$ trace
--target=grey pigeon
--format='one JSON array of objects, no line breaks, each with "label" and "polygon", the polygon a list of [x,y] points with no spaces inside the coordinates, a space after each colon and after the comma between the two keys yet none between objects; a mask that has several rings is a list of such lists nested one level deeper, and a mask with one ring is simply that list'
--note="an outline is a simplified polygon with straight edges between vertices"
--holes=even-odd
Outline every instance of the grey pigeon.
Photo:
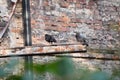
[{"label": "grey pigeon", "polygon": [[57,42],[55,38],[51,35],[47,34],[45,34],[45,40],[50,43]]},{"label": "grey pigeon", "polygon": [[84,45],[88,46],[88,43],[85,37],[81,34],[77,32],[74,32],[77,34],[75,36],[77,41],[82,43],[82,45]]}]

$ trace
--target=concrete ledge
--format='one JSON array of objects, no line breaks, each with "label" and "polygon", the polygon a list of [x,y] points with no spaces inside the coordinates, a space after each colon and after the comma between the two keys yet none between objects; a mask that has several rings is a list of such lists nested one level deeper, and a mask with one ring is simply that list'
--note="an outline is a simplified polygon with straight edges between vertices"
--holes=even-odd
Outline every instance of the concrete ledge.
[{"label": "concrete ledge", "polygon": [[39,46],[35,47],[36,46],[22,47],[10,48],[6,48],[4,47],[0,49],[0,55],[2,56],[9,55],[13,54],[11,55],[16,55],[16,56],[20,54],[30,54],[35,53],[33,54],[39,53],[39,54],[43,53],[47,53],[45,54],[50,53],[55,53],[60,52],[58,53],[62,52],[62,53],[66,52],[64,53],[69,52],[67,53],[72,52],[82,52],[86,51],[85,46],[81,45],[51,45],[53,46],[49,45],[43,45]]}]

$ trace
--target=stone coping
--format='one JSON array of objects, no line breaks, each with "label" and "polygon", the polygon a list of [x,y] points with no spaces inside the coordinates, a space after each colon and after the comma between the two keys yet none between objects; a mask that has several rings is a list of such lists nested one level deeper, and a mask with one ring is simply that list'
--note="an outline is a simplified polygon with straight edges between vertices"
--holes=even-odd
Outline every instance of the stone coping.
[{"label": "stone coping", "polygon": [[13,54],[11,55],[25,54],[29,54],[36,53],[34,54],[38,53],[40,54],[43,53],[55,53],[60,52],[58,53],[62,52],[62,53],[66,52],[64,53],[69,52],[67,53],[72,52],[81,52],[79,51],[83,52],[86,51],[85,46],[81,45],[51,45],[53,46],[49,45],[42,45],[40,46],[35,46],[37,47],[33,46],[22,47],[8,48],[2,47],[0,50],[0,55],[2,56],[9,55]]}]

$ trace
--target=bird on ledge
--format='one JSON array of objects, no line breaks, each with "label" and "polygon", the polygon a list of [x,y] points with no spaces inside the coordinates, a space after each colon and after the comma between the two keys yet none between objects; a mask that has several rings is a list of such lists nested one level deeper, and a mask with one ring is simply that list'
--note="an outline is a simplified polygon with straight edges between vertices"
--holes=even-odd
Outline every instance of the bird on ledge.
[{"label": "bird on ledge", "polygon": [[77,34],[75,36],[77,41],[82,43],[82,45],[84,45],[88,46],[88,44],[87,40],[83,35],[78,32],[74,32]]},{"label": "bird on ledge", "polygon": [[57,42],[55,38],[54,39],[53,35],[45,34],[45,40],[50,43],[56,43]]}]

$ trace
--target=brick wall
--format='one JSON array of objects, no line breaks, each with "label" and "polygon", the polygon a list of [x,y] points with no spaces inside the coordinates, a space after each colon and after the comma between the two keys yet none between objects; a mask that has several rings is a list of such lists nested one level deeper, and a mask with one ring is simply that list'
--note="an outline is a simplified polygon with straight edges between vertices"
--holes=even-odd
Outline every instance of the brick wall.
[{"label": "brick wall", "polygon": [[[112,49],[119,50],[120,46],[120,1],[118,0],[31,0],[31,16],[32,34],[32,38],[33,44],[49,44],[44,39],[44,34],[47,33],[52,35],[56,38],[58,43],[70,43],[77,42],[75,38],[75,33],[73,32],[79,32],[85,36],[89,42],[89,46],[88,48],[92,49],[96,49],[100,50],[105,49],[111,50]],[[8,43],[10,47],[23,46],[22,29],[23,31],[22,22],[21,8],[20,4],[22,3],[19,3],[17,7],[16,11],[9,28],[9,41],[3,42],[5,43],[0,46],[5,46],[6,43]],[[87,59],[74,59],[76,64],[80,65],[82,64],[91,69],[98,68],[102,70],[112,74],[112,70],[120,67],[120,61],[96,60],[98,59],[93,60]],[[93,56],[100,57],[101,55],[104,57],[117,58],[118,60],[119,56],[116,54],[119,54],[119,51],[114,54],[102,54],[102,50],[100,54],[93,54],[96,52],[90,52],[83,54],[73,54],[73,56],[89,56],[89,57]],[[7,16],[10,10],[5,5],[4,7],[8,10],[6,14]],[[16,52],[19,53],[23,53],[23,49],[22,51]],[[4,16],[1,12],[0,15]],[[0,4],[2,4],[1,0]],[[4,19],[3,16],[2,19]],[[7,42],[11,41],[10,42],[10,43]]]},{"label": "brick wall", "polygon": [[[89,43],[89,48],[98,49],[109,49],[107,50],[115,49],[119,49],[120,45],[120,32],[120,17],[119,13],[120,1],[118,0],[117,1],[111,0],[61,0],[36,0],[36,2],[33,0],[31,0],[31,7],[32,27],[33,31],[32,32],[35,38],[39,39],[44,42],[44,38],[39,36],[44,36],[45,33],[48,33],[54,35],[54,36],[58,41],[59,42],[63,43],[70,42],[76,42],[75,36],[74,32],[79,32],[83,34],[88,39]],[[96,68],[111,74],[114,69],[119,69],[120,65],[120,61],[104,60],[100,60],[94,59],[96,60],[90,59],[73,59],[77,65],[83,65],[87,67],[88,68],[92,69],[92,70]],[[106,59],[106,57],[115,56],[112,54],[90,54],[95,52],[89,52],[85,54],[73,54],[73,56],[87,56],[91,57],[95,56],[99,57],[104,56]],[[119,54],[119,52],[116,53]]]},{"label": "brick wall", "polygon": [[[79,32],[86,36],[89,42],[90,48],[114,48],[119,47],[119,29],[120,23],[119,25],[120,20],[119,11],[119,6],[120,2],[118,1],[96,0],[61,0],[63,1],[55,0],[49,0],[51,1],[46,0],[36,1],[36,2],[31,0],[31,10],[32,22],[33,34],[36,33],[41,36],[37,36],[35,37],[39,37],[44,35],[44,33],[48,33],[54,35],[59,42],[72,42],[76,41],[74,35],[75,35],[74,32]],[[42,37],[40,40],[44,40]]]}]

